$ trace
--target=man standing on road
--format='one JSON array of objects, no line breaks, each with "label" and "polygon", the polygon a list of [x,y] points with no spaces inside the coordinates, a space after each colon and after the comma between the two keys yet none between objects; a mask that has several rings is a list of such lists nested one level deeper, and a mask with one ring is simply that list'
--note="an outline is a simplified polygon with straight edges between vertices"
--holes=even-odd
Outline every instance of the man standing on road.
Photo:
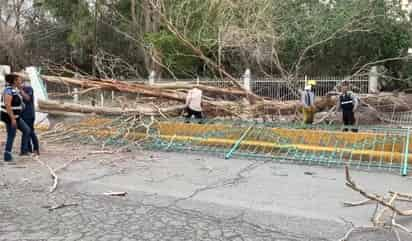
[{"label": "man standing on road", "polygon": [[188,120],[193,116],[197,119],[202,119],[202,90],[199,89],[195,87],[189,91],[186,97],[186,121],[190,121]]},{"label": "man standing on road", "polygon": [[304,91],[300,90],[301,96],[301,102],[303,106],[303,120],[304,124],[312,124],[314,120],[314,116],[316,111],[316,108],[314,104],[315,102],[315,96],[313,91],[312,90],[312,85],[308,83],[305,87]]},{"label": "man standing on road", "polygon": [[348,126],[352,127],[352,132],[357,132],[358,130],[352,126],[356,125],[355,112],[359,104],[359,102],[357,98],[352,91],[349,91],[349,84],[345,81],[344,81],[341,86],[341,92],[342,92],[338,99],[337,104],[337,111],[342,111],[342,117],[343,123],[345,127],[344,127],[343,131],[348,131]]}]

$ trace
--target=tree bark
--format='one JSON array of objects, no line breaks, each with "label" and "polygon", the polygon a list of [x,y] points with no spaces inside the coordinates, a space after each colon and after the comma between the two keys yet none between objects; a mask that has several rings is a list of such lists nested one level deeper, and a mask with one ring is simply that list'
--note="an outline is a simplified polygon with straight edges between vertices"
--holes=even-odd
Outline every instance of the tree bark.
[{"label": "tree bark", "polygon": [[90,114],[92,113],[100,115],[115,116],[127,114],[140,114],[150,116],[170,115],[175,116],[180,114],[185,107],[184,105],[180,105],[163,108],[158,109],[154,107],[143,107],[131,109],[125,109],[113,107],[98,107],[94,106],[84,105],[69,103],[61,103],[54,101],[47,101],[39,100],[39,108],[41,112],[52,112],[56,111],[60,112],[79,113]]}]

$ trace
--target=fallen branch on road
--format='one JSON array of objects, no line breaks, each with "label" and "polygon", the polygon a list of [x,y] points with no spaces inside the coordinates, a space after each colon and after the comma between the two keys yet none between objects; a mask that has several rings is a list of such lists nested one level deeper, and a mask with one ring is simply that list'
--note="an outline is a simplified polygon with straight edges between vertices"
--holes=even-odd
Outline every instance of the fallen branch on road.
[{"label": "fallen branch on road", "polygon": [[42,165],[46,167],[49,171],[53,179],[53,184],[49,191],[51,193],[55,191],[57,187],[58,183],[58,177],[53,169],[48,165],[44,162],[40,160],[39,156],[34,156],[34,159]]},{"label": "fallen branch on road", "polygon": [[[363,196],[368,199],[376,202],[383,206],[388,208],[394,212],[398,215],[403,216],[412,216],[412,210],[406,210],[404,211],[400,210],[389,202],[387,202],[383,196],[378,195],[374,194],[370,194],[365,191],[361,188],[351,179],[349,171],[349,169],[346,165],[345,169],[346,179],[346,186],[347,186],[355,191],[360,193]],[[397,195],[396,192],[395,195]]]},{"label": "fallen branch on road", "polygon": [[[412,210],[402,210],[396,206],[396,201],[412,202],[412,195],[390,191],[387,193],[390,195],[381,195],[368,193],[364,189],[357,185],[355,181],[351,178],[348,166],[345,167],[346,186],[357,192],[367,199],[361,201],[355,202],[344,202],[344,206],[349,207],[359,206],[374,203],[376,203],[376,208],[372,218],[371,219],[373,226],[367,228],[376,230],[383,229],[388,229],[393,232],[394,232],[399,241],[398,229],[409,234],[412,234],[410,230],[404,226],[396,222],[396,216],[405,216],[412,217]],[[339,239],[341,241],[348,241],[349,236],[356,230],[365,228],[355,227],[352,223],[352,227],[346,233],[343,238]],[[386,212],[392,212],[392,215],[390,215],[390,220],[382,221]],[[381,205],[383,207],[379,209]]]},{"label": "fallen branch on road", "polygon": [[50,211],[54,211],[54,210],[63,208],[68,207],[78,206],[78,204],[76,203],[63,204],[65,203],[53,206],[48,205],[44,206],[41,207],[46,208]]},{"label": "fallen branch on road", "polygon": [[106,192],[108,193],[103,193],[103,195],[110,196],[126,196],[127,194],[127,192]]}]

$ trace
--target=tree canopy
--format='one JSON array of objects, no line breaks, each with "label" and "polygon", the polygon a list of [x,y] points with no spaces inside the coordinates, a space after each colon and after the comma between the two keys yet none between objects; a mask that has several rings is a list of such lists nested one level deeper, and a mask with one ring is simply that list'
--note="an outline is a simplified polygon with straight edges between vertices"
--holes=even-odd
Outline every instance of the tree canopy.
[{"label": "tree canopy", "polygon": [[[195,76],[211,76],[220,74],[216,65],[237,77],[247,68],[251,68],[255,75],[279,75],[286,77],[305,75],[349,75],[365,69],[375,62],[384,67],[386,74],[398,79],[405,78],[411,69],[406,57],[411,46],[411,23],[408,15],[400,6],[398,1],[374,0],[369,1],[349,0],[322,1],[316,0],[262,0],[258,1],[242,0],[101,0],[94,1],[79,0],[36,0],[31,15],[25,17],[30,20],[22,31],[25,38],[25,56],[21,60],[22,65],[27,61],[39,61],[44,58],[57,63],[72,62],[87,72],[91,71],[98,53],[118,58],[135,70],[134,74],[145,77],[153,68],[165,77],[189,78]],[[121,67],[113,67],[114,75],[129,77],[132,73],[127,74]],[[35,49],[52,49],[54,54],[46,53]]]}]

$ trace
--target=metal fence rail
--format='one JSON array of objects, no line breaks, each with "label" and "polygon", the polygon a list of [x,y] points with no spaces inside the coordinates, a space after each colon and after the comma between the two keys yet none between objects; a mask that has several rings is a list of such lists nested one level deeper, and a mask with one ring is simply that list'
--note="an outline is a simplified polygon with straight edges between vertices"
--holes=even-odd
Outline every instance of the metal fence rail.
[{"label": "metal fence rail", "polygon": [[[309,77],[302,79],[296,81],[291,84],[281,79],[257,79],[251,81],[251,90],[256,94],[260,96],[268,97],[273,99],[284,100],[294,100],[298,99],[298,98],[289,87],[292,86],[296,89],[303,89],[307,80],[316,80],[317,84],[313,89],[317,96],[325,96],[329,92],[335,90],[335,87],[345,78],[333,76],[331,77],[324,76],[326,77]],[[361,78],[353,78],[347,81],[351,84],[352,89],[357,93],[368,93],[369,85],[369,80]]]},{"label": "metal fence rail", "polygon": [[[346,78],[337,76],[327,76],[309,77],[305,76],[293,82],[289,82],[283,79],[274,77],[270,78],[252,78],[249,82],[250,86],[248,87],[252,92],[260,96],[280,100],[295,100],[300,98],[293,94],[298,89],[303,89],[307,80],[316,80],[317,83],[313,90],[317,96],[324,96],[329,92],[335,90],[335,87],[344,79],[350,83],[354,92],[359,93],[368,93],[369,89],[369,79],[362,77],[354,77],[348,80]],[[234,87],[234,85],[229,80],[219,79],[199,79],[197,80],[181,79],[179,80],[160,80],[161,83],[173,82],[180,83],[195,83],[223,88]],[[245,85],[243,79],[237,79],[239,83]]]},{"label": "metal fence rail", "polygon": [[[303,77],[293,82],[289,82],[280,78],[256,78],[249,81],[249,86],[245,86],[245,88],[249,89],[254,93],[260,96],[284,101],[289,100],[296,100],[299,98],[296,94],[298,89],[303,89],[307,80],[316,80],[317,83],[314,89],[316,96],[324,96],[329,92],[335,90],[335,87],[345,78],[336,76],[322,76],[320,77]],[[176,80],[166,79],[157,80],[156,83],[174,83],[183,84],[185,83],[206,85],[221,88],[226,88],[235,87],[231,81],[223,79],[215,79],[204,78],[200,79],[180,79]],[[357,93],[368,93],[369,87],[369,80],[361,77],[356,77],[346,81],[351,84],[353,91]],[[51,97],[56,96],[62,96],[65,92],[70,99],[70,92],[74,91],[70,86],[60,85],[52,83],[48,83],[46,86],[47,90]],[[239,83],[245,85],[243,79],[237,79]],[[143,83],[149,84],[148,80],[140,83]],[[98,92],[102,92],[99,89]]]},{"label": "metal fence rail", "polygon": [[202,124],[194,123],[185,123],[178,119],[161,122],[155,122],[151,119],[134,121],[133,117],[122,117],[114,119],[91,119],[50,132],[48,138],[56,137],[55,141],[70,138],[80,142],[108,145],[125,145],[129,147],[134,143],[149,149],[165,151],[188,152],[200,152],[211,153],[227,159],[235,157],[270,160],[278,162],[289,162],[307,165],[320,165],[330,167],[336,167],[347,165],[361,169],[395,171],[405,175],[409,174],[409,163],[412,158],[410,151],[412,147],[410,140],[410,129],[377,127],[361,127],[359,133],[343,132],[336,126],[305,126],[270,124],[242,121],[223,121],[211,120]]},{"label": "metal fence rail", "polygon": [[168,151],[196,151],[219,154],[227,158],[236,156],[256,159],[260,158],[283,162],[290,162],[309,165],[321,165],[332,167],[346,165],[367,170],[372,169],[397,171],[404,175],[408,175],[408,164],[411,157],[410,152],[409,129],[402,129],[375,127],[362,127],[359,133],[342,132],[337,128],[323,128],[319,126],[314,129],[297,129],[293,126],[262,125],[251,122],[215,122],[199,124],[194,123],[190,124],[178,122],[168,122],[160,124],[157,130],[158,135],[152,148]]}]

